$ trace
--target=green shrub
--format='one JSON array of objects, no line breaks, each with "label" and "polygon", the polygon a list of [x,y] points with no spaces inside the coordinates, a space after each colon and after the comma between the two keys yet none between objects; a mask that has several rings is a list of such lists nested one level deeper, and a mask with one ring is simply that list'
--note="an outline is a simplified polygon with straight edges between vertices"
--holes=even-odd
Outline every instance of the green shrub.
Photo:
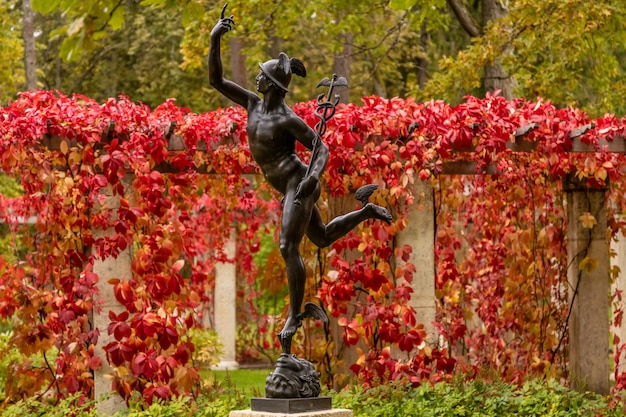
[{"label": "green shrub", "polygon": [[3,400],[6,396],[5,386],[7,381],[8,371],[10,364],[22,359],[22,356],[16,348],[10,348],[9,343],[11,332],[9,331],[0,333],[0,395]]},{"label": "green shrub", "polygon": [[115,417],[178,417],[189,416],[192,408],[192,398],[183,396],[173,398],[167,401],[156,401],[149,405],[146,405],[140,398],[130,402],[128,409],[114,414]]},{"label": "green shrub", "polygon": [[245,396],[237,392],[232,392],[228,395],[216,397],[204,395],[198,398],[197,405],[198,409],[194,414],[190,414],[190,417],[223,417],[229,415],[230,411],[250,408],[250,402]]},{"label": "green shrub", "polygon": [[214,330],[193,328],[188,332],[195,349],[192,356],[194,365],[202,369],[202,368],[207,369],[218,364],[222,353],[223,347],[219,341],[218,335]]},{"label": "green shrub", "polygon": [[623,404],[617,407],[611,407],[607,398],[598,395],[573,391],[555,382],[530,381],[520,388],[500,382],[488,382],[476,380],[431,385],[426,384],[414,389],[394,383],[367,390],[357,386],[334,396],[334,407],[353,409],[355,417],[489,417],[523,416],[534,417],[542,417],[599,416],[616,417],[624,415]]},{"label": "green shrub", "polygon": [[33,397],[21,400],[11,405],[2,411],[2,417],[18,417],[35,416],[58,417],[65,417],[69,416],[76,417],[98,417],[93,401],[87,401],[78,394],[66,398],[61,400],[56,404],[38,400]]},{"label": "green shrub", "polygon": [[[12,327],[14,326],[8,321],[1,320],[0,323],[1,334],[0,332],[0,401],[6,400],[7,396],[7,392],[11,393],[11,388],[15,388],[16,380],[20,378],[15,378],[16,374],[15,365],[21,365],[20,372],[26,369],[31,370],[35,368],[41,368],[46,369],[46,365],[43,356],[39,353],[31,355],[26,355],[20,352],[11,340],[13,336]],[[46,352],[47,361],[53,363],[58,354],[58,350],[53,347]],[[13,379],[10,378],[9,371],[12,369]]]},{"label": "green shrub", "polygon": [[[13,236],[8,225],[0,223],[0,254],[8,263],[12,263],[16,262],[16,254],[24,254],[24,248],[19,247],[19,243],[17,249],[15,246],[15,242],[21,242],[21,236],[18,234],[17,236]],[[23,189],[18,180],[16,180],[3,173],[0,173],[0,195],[11,198],[17,197],[23,194]]]},{"label": "green shrub", "polygon": [[0,173],[0,194],[11,198],[19,196],[23,194],[23,188],[18,180],[10,177],[4,173]]},{"label": "green shrub", "polygon": [[[433,386],[428,384],[415,388],[393,383],[367,390],[358,385],[340,393],[332,393],[334,407],[352,409],[355,417],[567,417],[573,416],[590,417],[620,417],[624,415],[624,403],[611,407],[608,397],[573,391],[555,382],[529,381],[520,388],[500,382],[472,381],[455,381],[451,383],[441,383]],[[249,409],[249,398],[235,390],[225,390],[204,389],[196,398],[180,397],[148,405],[139,397],[130,402],[129,410],[117,412],[113,417],[224,417],[234,410]],[[33,398],[20,401],[3,410],[2,417],[42,416],[51,417],[103,417],[95,411],[94,402],[85,402],[77,395],[55,404],[39,401]]]}]

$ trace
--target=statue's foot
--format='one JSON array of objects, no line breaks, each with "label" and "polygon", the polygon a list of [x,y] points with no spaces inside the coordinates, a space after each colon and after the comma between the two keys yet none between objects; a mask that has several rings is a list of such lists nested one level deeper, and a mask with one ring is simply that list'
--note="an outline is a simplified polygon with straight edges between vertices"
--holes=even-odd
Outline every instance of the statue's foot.
[{"label": "statue's foot", "polygon": [[383,207],[376,205],[372,203],[367,203],[363,209],[370,211],[370,218],[382,220],[388,224],[390,224],[393,219],[391,215],[387,209]]},{"label": "statue's foot", "polygon": [[297,330],[302,325],[302,321],[295,317],[289,316],[283,328],[279,334],[278,332],[278,337],[282,340],[287,339],[291,339]]}]

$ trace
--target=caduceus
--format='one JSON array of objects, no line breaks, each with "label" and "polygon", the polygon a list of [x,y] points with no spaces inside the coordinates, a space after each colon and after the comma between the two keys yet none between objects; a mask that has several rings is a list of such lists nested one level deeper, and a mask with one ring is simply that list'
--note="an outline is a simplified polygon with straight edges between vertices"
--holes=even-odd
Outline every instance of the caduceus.
[{"label": "caduceus", "polygon": [[[334,87],[349,87],[348,83],[345,77],[338,77],[337,74],[333,74],[330,80],[327,76],[319,82],[317,86],[319,88],[324,86],[329,88],[327,93],[320,94],[317,98],[315,113],[319,120],[314,128],[317,134],[317,135],[313,143],[313,149],[311,155],[311,160],[314,159],[318,151],[321,138],[326,132],[327,128],[327,123],[334,115],[336,111],[336,107],[339,103],[340,97],[338,94],[333,95]],[[310,166],[309,164],[305,178],[310,175]],[[299,204],[299,200],[296,200],[295,204]]]}]

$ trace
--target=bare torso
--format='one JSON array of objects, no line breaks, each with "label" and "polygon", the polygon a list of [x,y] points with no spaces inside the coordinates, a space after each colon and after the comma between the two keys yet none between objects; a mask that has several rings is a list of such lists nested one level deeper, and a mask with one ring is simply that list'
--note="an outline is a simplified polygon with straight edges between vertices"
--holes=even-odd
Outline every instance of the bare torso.
[{"label": "bare torso", "polygon": [[297,117],[285,104],[269,112],[261,99],[249,105],[248,112],[247,132],[249,144],[252,155],[270,184],[281,193],[286,194],[287,181],[295,176],[300,180],[305,175],[306,167],[296,155],[296,139],[289,131],[286,126],[290,118]]}]

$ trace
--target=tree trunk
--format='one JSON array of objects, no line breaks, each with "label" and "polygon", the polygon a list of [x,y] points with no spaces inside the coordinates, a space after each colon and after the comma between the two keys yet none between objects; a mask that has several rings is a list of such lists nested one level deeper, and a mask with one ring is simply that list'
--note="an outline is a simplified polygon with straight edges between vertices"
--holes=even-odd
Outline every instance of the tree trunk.
[{"label": "tree trunk", "polygon": [[37,89],[36,53],[34,31],[34,13],[31,7],[31,0],[22,0],[23,22],[24,59],[26,79],[26,88],[29,90],[33,90]]},{"label": "tree trunk", "polygon": [[232,37],[230,42],[231,54],[231,62],[232,78],[234,82],[243,87],[246,88],[248,83],[247,80],[246,61],[245,56],[243,53],[244,42],[243,38],[237,37]]},{"label": "tree trunk", "polygon": [[[496,59],[493,64],[489,64],[485,66],[485,80],[484,84],[486,91],[493,92],[497,90],[501,90],[501,95],[508,100],[513,99],[513,81],[506,71],[501,67],[499,59]],[[482,11],[483,29],[490,22],[507,15],[508,11],[503,4],[503,0],[482,0]]]},{"label": "tree trunk", "polygon": [[272,36],[270,39],[270,58],[276,58],[280,55],[278,54],[283,51],[283,44],[282,39],[276,36]]},{"label": "tree trunk", "polygon": [[[471,38],[481,36],[486,26],[492,21],[507,15],[508,11],[504,4],[505,0],[482,0],[482,20],[480,28],[476,25],[471,14],[470,14],[462,0],[447,0],[448,4],[457,18],[461,25]],[[497,90],[501,90],[501,95],[508,100],[512,99],[513,95],[512,91],[514,82],[510,76],[502,67],[498,58],[492,63],[486,64],[484,69],[485,73],[485,77],[484,86],[486,91],[493,92]]]},{"label": "tree trunk", "polygon": [[492,21],[505,16],[508,14],[508,10],[503,6],[503,0],[482,0],[482,24],[483,28],[487,26],[488,23]]},{"label": "tree trunk", "polygon": [[513,82],[511,78],[502,67],[497,59],[493,65],[485,65],[485,79],[484,84],[486,91],[493,93],[495,91],[500,90],[500,95],[508,100],[513,99]]},{"label": "tree trunk", "polygon": [[[335,54],[333,68],[334,73],[347,79],[349,85],[351,81],[350,78],[351,73],[350,69],[352,60],[352,43],[354,36],[353,34],[345,34],[344,39],[343,50],[339,53]],[[335,93],[339,95],[341,103],[350,103],[350,92],[349,88],[336,88]]]},{"label": "tree trunk", "polygon": [[418,83],[420,91],[424,89],[425,84],[427,76],[427,52],[426,54],[428,44],[429,36],[427,29],[427,23],[424,19],[420,31],[420,57],[417,62],[418,66]]},{"label": "tree trunk", "polygon": [[383,84],[379,81],[379,77],[375,74],[373,74],[372,81],[373,79],[373,84],[374,94],[378,96],[383,98],[387,97],[387,93],[386,89]]}]

